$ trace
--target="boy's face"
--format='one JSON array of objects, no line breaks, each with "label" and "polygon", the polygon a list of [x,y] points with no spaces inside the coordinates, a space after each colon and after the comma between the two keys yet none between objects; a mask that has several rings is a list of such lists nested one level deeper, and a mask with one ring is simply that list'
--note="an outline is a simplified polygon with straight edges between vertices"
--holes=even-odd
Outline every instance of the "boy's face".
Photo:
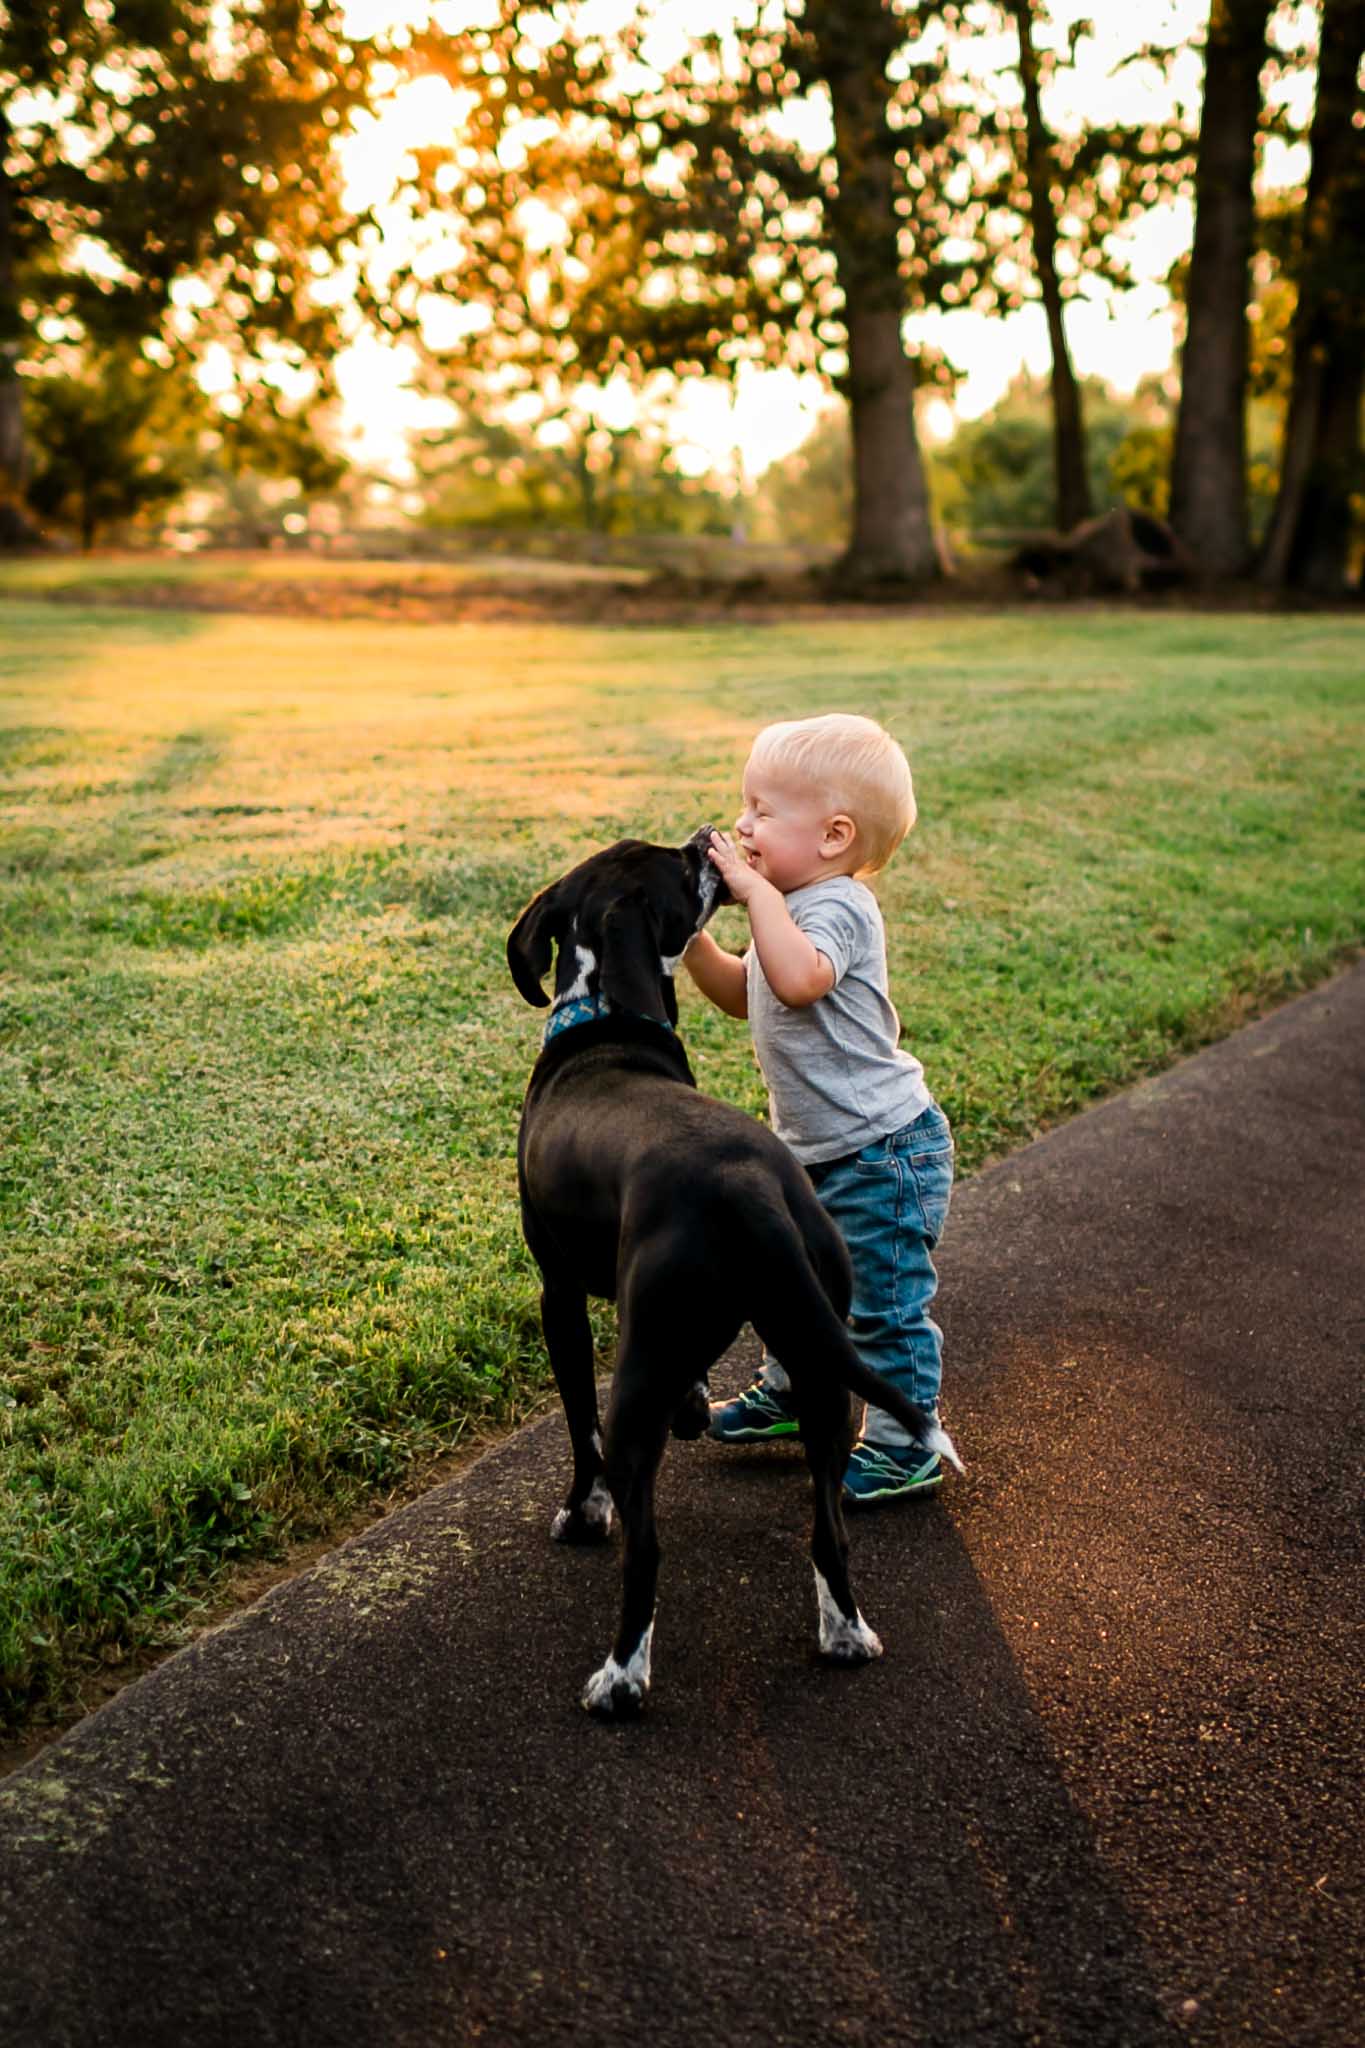
[{"label": "boy's face", "polygon": [[752,759],[745,770],[742,787],[743,806],[735,825],[736,839],[747,861],[756,872],[784,894],[834,874],[852,872],[853,826],[845,813],[834,811],[828,793],[781,771],[755,765]]}]

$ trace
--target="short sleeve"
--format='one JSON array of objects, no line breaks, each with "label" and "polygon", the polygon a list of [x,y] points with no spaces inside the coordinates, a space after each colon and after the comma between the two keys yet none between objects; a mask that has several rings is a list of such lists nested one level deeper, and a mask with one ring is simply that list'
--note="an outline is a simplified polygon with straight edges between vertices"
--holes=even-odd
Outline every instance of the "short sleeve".
[{"label": "short sleeve", "polygon": [[840,896],[822,894],[821,899],[800,906],[794,920],[807,938],[832,964],[836,985],[844,976],[865,942],[866,924],[855,905]]}]

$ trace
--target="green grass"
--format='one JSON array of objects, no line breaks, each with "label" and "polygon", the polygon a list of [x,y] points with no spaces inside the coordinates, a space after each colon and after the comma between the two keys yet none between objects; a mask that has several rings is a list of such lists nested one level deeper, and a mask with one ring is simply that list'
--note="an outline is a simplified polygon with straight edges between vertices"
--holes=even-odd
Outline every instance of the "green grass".
[{"label": "green grass", "polygon": [[[543,1021],[516,998],[502,961],[505,932],[527,895],[574,858],[624,831],[678,840],[707,816],[729,821],[747,738],[766,719],[844,705],[886,719],[916,765],[922,822],[880,885],[905,1031],[954,1121],[966,1170],[1320,977],[1360,944],[1365,912],[1365,631],[1352,619],[1105,615],[893,616],[668,631],[337,624],[21,602],[0,602],[0,1666],[11,1716],[66,1690],[79,1658],[175,1632],[226,1561],[320,1529],[473,1426],[512,1421],[544,1392],[534,1279],[516,1227],[513,1151],[518,1102]],[[762,1097],[743,1030],[684,994],[684,1028],[704,1087],[758,1110]],[[732,911],[716,927],[736,945],[743,929]]]}]

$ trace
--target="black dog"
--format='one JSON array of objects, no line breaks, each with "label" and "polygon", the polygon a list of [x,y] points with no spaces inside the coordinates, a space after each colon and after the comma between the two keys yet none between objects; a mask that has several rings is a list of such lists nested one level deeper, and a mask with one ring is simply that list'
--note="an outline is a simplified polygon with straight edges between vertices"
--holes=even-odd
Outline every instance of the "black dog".
[{"label": "black dog", "polygon": [[[542,1329],[568,1422],[574,1460],[573,1482],[551,1532],[561,1542],[603,1541],[616,1503],[625,1533],[623,1613],[613,1651],[587,1683],[582,1704],[606,1718],[639,1712],[648,1689],[659,1548],[653,1507],[655,1477],[669,1433],[695,1437],[707,1427],[706,1374],[748,1321],[787,1369],[815,1492],[813,1544],[821,1653],[836,1662],[861,1663],[882,1654],[850,1591],[840,1490],[853,1438],[851,1391],[894,1413],[921,1446],[958,1461],[936,1419],[863,1365],[846,1330],[852,1279],[845,1245],[795,1157],[769,1130],[738,1110],[699,1094],[678,1035],[673,975],[683,950],[725,895],[702,830],[679,850],[626,839],[589,859],[533,899],[508,938],[511,975],[528,1003],[547,1006],[542,982],[558,947],[553,1014],[525,1096],[517,1157],[525,1239],[542,1272]],[[598,1419],[587,1296],[618,1300],[619,1343],[605,1448]]]}]

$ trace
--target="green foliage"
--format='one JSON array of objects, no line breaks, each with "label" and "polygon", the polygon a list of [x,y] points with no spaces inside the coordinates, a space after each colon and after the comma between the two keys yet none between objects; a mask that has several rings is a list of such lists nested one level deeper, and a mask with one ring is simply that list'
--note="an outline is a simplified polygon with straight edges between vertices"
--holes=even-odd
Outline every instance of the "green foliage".
[{"label": "green foliage", "polygon": [[77,374],[37,376],[26,381],[31,442],[28,501],[45,521],[74,530],[87,551],[106,527],[127,521],[179,497],[200,463],[199,439],[208,429],[208,407],[187,375],[167,373],[136,353],[121,349],[94,355]]},{"label": "green foliage", "polygon": [[[1024,375],[1018,378],[995,409],[976,420],[962,423],[950,443],[936,452],[936,467],[956,480],[961,492],[957,516],[969,533],[1047,529],[1053,524],[1053,429],[1047,384]],[[1091,496],[1098,511],[1124,494],[1123,483],[1140,481],[1141,471],[1136,452],[1163,430],[1165,406],[1160,393],[1150,387],[1129,400],[1111,391],[1097,380],[1087,380],[1082,387]]]},{"label": "green foliage", "polygon": [[424,499],[424,523],[434,527],[549,528],[603,534],[725,532],[734,518],[734,506],[705,482],[684,475],[663,423],[644,418],[629,426],[609,426],[577,407],[545,408],[537,425],[511,423],[474,406],[449,433],[425,435],[418,455],[418,476]]},{"label": "green foliage", "polygon": [[[961,424],[950,441],[932,449],[928,463],[939,514],[948,527],[975,536],[1050,528],[1054,493],[1051,407],[1046,384],[1023,373],[991,412]],[[1095,379],[1083,385],[1092,496],[1098,509],[1123,498],[1138,508],[1165,514],[1170,444],[1169,402],[1159,387],[1148,384],[1132,397],[1117,394]],[[836,541],[847,518],[850,493],[849,433],[846,412],[838,408],[828,413],[805,444],[763,475],[755,494],[755,528],[765,537],[819,545]]]},{"label": "green foliage", "polygon": [[139,521],[179,500],[188,490],[232,492],[248,479],[293,478],[302,492],[326,491],[345,474],[346,464],[317,439],[316,417],[292,416],[262,396],[235,417],[216,412],[184,365],[163,366],[134,348],[126,346],[71,354],[72,367],[63,374],[50,371],[24,379],[30,447],[27,502],[45,523],[75,532],[86,551],[111,528]]}]

